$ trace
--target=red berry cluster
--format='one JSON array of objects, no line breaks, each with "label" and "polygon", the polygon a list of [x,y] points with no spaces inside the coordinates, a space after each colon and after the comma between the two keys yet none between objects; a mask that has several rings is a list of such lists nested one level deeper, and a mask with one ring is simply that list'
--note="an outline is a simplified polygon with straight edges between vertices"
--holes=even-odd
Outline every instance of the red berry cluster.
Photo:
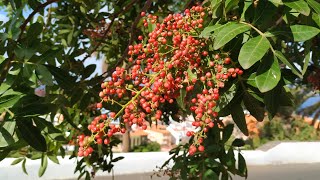
[{"label": "red berry cluster", "polygon": [[[194,142],[190,147],[190,155],[194,154],[197,150],[204,151],[203,140],[208,129],[214,127],[214,120],[218,115],[214,110],[219,98],[219,89],[224,87],[224,83],[231,77],[236,77],[236,75],[240,75],[244,72],[237,68],[228,68],[232,62],[227,54],[221,56],[217,53],[208,52],[208,48],[206,45],[207,39],[197,37],[203,28],[204,19],[207,14],[204,8],[200,6],[195,6],[190,9],[186,9],[184,13],[180,14],[171,14],[164,18],[160,24],[158,21],[158,17],[153,15],[142,12],[140,16],[146,16],[143,20],[143,26],[154,25],[154,30],[148,34],[148,39],[138,35],[138,43],[129,46],[128,57],[128,62],[132,64],[128,70],[118,67],[107,82],[101,83],[102,91],[98,94],[102,98],[102,102],[97,104],[97,108],[102,108],[104,102],[110,102],[118,105],[122,108],[116,113],[112,112],[108,115],[97,116],[87,128],[92,132],[92,137],[78,138],[80,147],[79,155],[86,156],[90,154],[90,142],[94,141],[101,144],[103,140],[109,139],[115,132],[124,131],[126,129],[120,127],[127,123],[131,125],[135,124],[139,126],[143,129],[147,128],[147,120],[161,120],[162,114],[160,107],[166,102],[173,103],[180,95],[183,90],[187,93],[186,97],[196,94],[196,98],[188,99],[184,97],[184,102],[194,114],[196,118],[192,125],[196,127],[196,131],[187,133],[188,136],[194,136]],[[120,119],[122,124],[118,127],[113,126],[109,123],[116,118]],[[196,84],[201,86],[203,92],[197,92],[195,88]],[[124,97],[129,97],[131,100],[122,105]]]},{"label": "red berry cluster", "polygon": [[318,68],[313,71],[315,72],[313,72],[309,75],[307,79],[309,83],[311,83],[315,90],[320,90],[320,68]]}]

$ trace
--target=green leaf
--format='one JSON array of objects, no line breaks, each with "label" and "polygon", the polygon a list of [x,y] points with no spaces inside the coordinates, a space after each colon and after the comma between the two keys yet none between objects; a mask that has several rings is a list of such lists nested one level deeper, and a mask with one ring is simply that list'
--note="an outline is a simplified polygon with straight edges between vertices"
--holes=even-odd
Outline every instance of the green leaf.
[{"label": "green leaf", "polygon": [[182,110],[186,111],[185,105],[185,101],[184,100],[186,96],[187,93],[185,88],[181,88],[180,90],[180,94],[177,99],[176,99],[178,104],[182,109]]},{"label": "green leaf", "polygon": [[233,124],[229,124],[225,127],[224,127],[223,131],[223,135],[222,140],[223,142],[227,142],[230,137],[231,137],[234,127],[234,125]]},{"label": "green leaf", "polygon": [[16,122],[14,121],[5,121],[3,125],[0,128],[0,147],[5,147],[9,145],[14,143],[15,141],[13,137],[14,132],[16,124]]},{"label": "green leaf", "polygon": [[19,95],[8,95],[0,97],[0,110],[4,109],[5,108],[10,108],[19,100],[21,96]]},{"label": "green leaf", "polygon": [[247,69],[249,68],[262,58],[266,53],[270,47],[270,44],[268,40],[264,37],[260,35],[251,39],[243,45],[240,51],[238,60],[239,60],[240,65],[245,69]]},{"label": "green leaf", "polygon": [[193,79],[197,79],[197,75],[193,73],[191,69],[189,67],[187,71],[188,75],[188,78],[191,82]]},{"label": "green leaf", "polygon": [[41,25],[39,22],[37,22],[32,24],[31,25],[28,30],[27,32],[27,36],[26,36],[28,44],[31,44],[29,43],[35,40],[33,39],[36,39],[41,33],[43,29],[42,23]]},{"label": "green leaf", "polygon": [[14,160],[11,164],[11,165],[15,165],[19,163],[25,159],[26,158],[18,158]]},{"label": "green leaf", "polygon": [[241,147],[245,145],[245,143],[243,139],[235,138],[237,139],[234,139],[233,143],[232,141],[232,146],[239,147]]},{"label": "green leaf", "polygon": [[314,0],[306,0],[308,4],[313,8],[311,9],[315,9],[313,10],[318,14],[320,14],[320,3],[319,3]]},{"label": "green leaf", "polygon": [[43,63],[48,62],[55,59],[58,55],[62,53],[63,49],[59,49],[61,48],[57,49],[50,49],[45,52],[40,56],[32,56],[29,61],[30,62],[37,64],[45,64]]},{"label": "green leaf", "polygon": [[222,27],[222,26],[221,24],[218,24],[214,25],[205,27],[203,31],[200,33],[199,37],[202,38],[208,38],[210,37],[212,32],[214,32]]},{"label": "green leaf", "polygon": [[241,104],[234,104],[231,109],[232,109],[231,114],[231,115],[233,119],[233,120],[238,127],[241,131],[241,132],[247,136],[249,135],[246,123],[245,116],[243,110],[241,106]]},{"label": "green leaf", "polygon": [[304,53],[305,55],[303,68],[301,74],[303,77],[306,72],[309,65],[309,61],[310,61],[312,55],[310,49],[312,45],[312,42],[311,41],[307,41],[305,44]]},{"label": "green leaf", "polygon": [[303,78],[302,74],[300,72],[296,67],[295,65],[288,61],[284,55],[279,51],[275,51],[275,54],[279,59],[281,61],[290,68],[292,72],[296,75],[301,78]]},{"label": "green leaf", "polygon": [[119,157],[112,159],[111,163],[112,162],[116,162],[125,158],[123,156],[119,156]]},{"label": "green leaf", "polygon": [[38,65],[35,70],[36,70],[36,73],[40,80],[42,84],[49,85],[47,86],[52,86],[54,85],[53,82],[52,74],[50,73],[46,67],[47,66],[39,65]]},{"label": "green leaf", "polygon": [[24,159],[22,163],[22,169],[24,173],[28,175],[26,168],[26,159]]},{"label": "green leaf", "polygon": [[71,76],[68,72],[60,68],[50,65],[46,65],[46,66],[51,73],[52,74],[59,85],[60,87],[66,90],[71,90],[75,85],[76,77]]},{"label": "green leaf", "polygon": [[48,155],[48,158],[53,162],[57,164],[59,164],[59,161],[56,155]]},{"label": "green leaf", "polygon": [[214,49],[216,50],[220,48],[237,36],[237,35],[249,30],[250,30],[250,27],[244,24],[237,23],[231,22],[227,24],[219,31],[218,32],[215,38],[214,45]]},{"label": "green leaf", "polygon": [[264,59],[263,60],[257,71],[257,76],[256,74],[255,80],[259,90],[262,92],[266,92],[274,88],[278,83],[280,81],[281,75],[280,67],[278,61],[276,57],[274,55],[273,59],[269,59],[268,57]]},{"label": "green leaf", "polygon": [[226,164],[228,168],[228,170],[234,170],[235,168],[235,161],[234,152],[232,147],[230,147],[226,156]]},{"label": "green leaf", "polygon": [[42,157],[41,161],[41,165],[39,169],[38,174],[39,177],[43,176],[43,175],[46,170],[48,163],[48,159],[46,154],[43,154]]},{"label": "green leaf", "polygon": [[238,6],[239,0],[226,0],[225,3],[225,11],[228,12],[234,8]]},{"label": "green leaf", "polygon": [[279,101],[280,97],[281,90],[278,85],[277,87],[266,93],[265,92],[264,98],[264,102],[269,113],[269,118],[270,120],[274,117],[277,112],[280,105]]},{"label": "green leaf", "polygon": [[203,179],[206,180],[210,180],[208,179],[213,180],[219,180],[219,178],[217,174],[212,170],[211,169],[207,169],[203,175]]},{"label": "green leaf", "polygon": [[23,139],[31,146],[35,149],[39,151],[45,152],[47,149],[46,141],[44,137],[42,136],[40,131],[37,127],[33,126],[32,120],[23,118],[16,121],[17,122],[18,130],[21,134]]},{"label": "green leaf", "polygon": [[241,154],[239,151],[238,156],[238,169],[241,174],[245,177],[247,178],[247,173],[248,175],[247,171],[247,168],[245,159]]},{"label": "green leaf", "polygon": [[245,106],[252,116],[256,118],[256,119],[261,122],[262,120],[263,122],[264,116],[265,111],[263,105],[254,97],[248,93],[246,92],[244,95],[243,101]]},{"label": "green leaf", "polygon": [[91,64],[85,68],[82,75],[82,79],[86,79],[87,78],[94,73],[95,69],[96,69],[96,65],[95,64]]},{"label": "green leaf", "polygon": [[310,12],[310,9],[308,5],[305,1],[301,0],[286,0],[285,2],[284,0],[284,4],[289,7],[306,16],[309,16]]},{"label": "green leaf", "polygon": [[43,130],[47,127],[46,132],[50,134],[57,133],[62,133],[62,132],[53,126],[53,124],[45,119],[39,117],[35,117],[33,118],[34,122],[38,128],[38,129]]},{"label": "green leaf", "polygon": [[268,0],[271,2],[277,5],[283,5],[283,4],[282,0]]},{"label": "green leaf", "polygon": [[290,26],[292,34],[293,34],[294,40],[294,41],[298,42],[302,42],[310,39],[317,35],[320,31],[318,28],[310,26],[302,25],[294,25]]},{"label": "green leaf", "polygon": [[18,107],[14,106],[12,109],[12,111],[14,111],[16,116],[25,117],[42,115],[47,114],[50,112],[51,112],[51,108],[55,105],[52,104],[40,103],[33,103],[29,104],[26,104],[28,105]]},{"label": "green leaf", "polygon": [[320,14],[312,13],[312,17],[313,21],[317,24],[318,27],[320,27]]}]

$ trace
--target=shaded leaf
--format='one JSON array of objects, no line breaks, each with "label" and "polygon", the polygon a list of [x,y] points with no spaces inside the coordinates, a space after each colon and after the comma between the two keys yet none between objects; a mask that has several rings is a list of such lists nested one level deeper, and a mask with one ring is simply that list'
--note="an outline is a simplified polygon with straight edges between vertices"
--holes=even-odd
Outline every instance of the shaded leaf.
[{"label": "shaded leaf", "polygon": [[241,132],[247,136],[249,135],[246,123],[245,116],[243,110],[241,106],[241,104],[234,104],[231,109],[232,109],[231,114],[231,115],[233,119],[233,120],[238,127],[241,131]]},{"label": "shaded leaf", "polygon": [[222,140],[223,142],[227,142],[230,137],[231,137],[234,127],[234,125],[233,124],[229,124],[225,127],[224,127],[223,131],[223,135]]},{"label": "shaded leaf", "polygon": [[70,75],[69,73],[62,69],[51,65],[46,65],[46,66],[51,73],[54,77],[55,81],[56,80],[60,87],[66,90],[73,90],[71,89],[76,86],[75,85],[76,78]]},{"label": "shaded leaf", "polygon": [[213,180],[218,180],[219,178],[217,174],[212,170],[211,169],[207,169],[204,173],[203,175],[203,179],[208,180],[206,179],[210,180],[208,179]]},{"label": "shaded leaf", "polygon": [[263,122],[265,110],[263,105],[254,97],[248,93],[245,93],[244,96],[243,101],[245,106],[252,116],[256,118],[256,119],[261,122],[262,120]]},{"label": "shaded leaf", "polygon": [[24,118],[16,121],[17,122],[18,130],[21,134],[23,139],[31,146],[35,149],[39,151],[45,152],[47,149],[46,141],[44,137],[42,136],[40,131],[37,127],[33,126],[32,122],[30,119],[26,119]]},{"label": "shaded leaf", "polygon": [[232,146],[241,147],[245,145],[245,143],[243,139],[236,138],[232,143]]},{"label": "shaded leaf", "polygon": [[248,173],[247,172],[247,168],[245,159],[241,154],[239,151],[238,156],[238,169],[241,174],[245,177],[247,178]]}]

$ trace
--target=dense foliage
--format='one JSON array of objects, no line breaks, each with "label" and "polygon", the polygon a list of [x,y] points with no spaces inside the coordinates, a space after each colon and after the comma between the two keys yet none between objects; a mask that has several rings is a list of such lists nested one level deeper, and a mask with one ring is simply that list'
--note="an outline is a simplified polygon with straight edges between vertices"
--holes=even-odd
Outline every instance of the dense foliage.
[{"label": "dense foliage", "polygon": [[[42,159],[42,165],[39,170],[39,177],[46,171],[48,158],[58,164],[57,154],[64,155],[63,144],[78,144],[71,158],[78,158],[77,171],[89,178],[90,174],[89,169],[94,173],[99,170],[110,171],[114,163],[122,158],[113,159],[111,148],[120,142],[113,134],[119,131],[128,134],[127,128],[132,124],[137,124],[146,129],[146,121],[167,120],[168,116],[193,114],[196,120],[193,124],[200,131],[188,132],[191,137],[190,144],[182,145],[170,151],[174,165],[170,170],[172,178],[189,179],[219,179],[229,179],[229,173],[247,176],[245,161],[240,151],[235,159],[234,149],[244,144],[237,138],[227,150],[225,144],[231,136],[233,125],[224,127],[218,118],[231,114],[235,122],[244,134],[248,134],[243,111],[244,107],[259,120],[263,120],[266,109],[271,120],[281,106],[293,105],[289,86],[311,82],[315,89],[319,89],[320,50],[319,52],[320,3],[314,0],[286,0],[252,1],[237,0],[183,1],[95,0],[4,0],[0,5],[10,19],[6,22],[0,22],[0,66],[1,70],[0,103],[1,120],[0,125],[0,159],[10,156],[19,158],[13,164],[21,162],[24,172],[26,159]],[[105,59],[108,65],[107,71],[102,75],[95,75],[96,65],[85,65],[93,53]],[[109,125],[111,121],[120,117],[120,126]],[[60,120],[55,120],[56,114],[62,114]],[[177,111],[169,113],[168,106]],[[111,112],[101,111],[102,107]]]}]

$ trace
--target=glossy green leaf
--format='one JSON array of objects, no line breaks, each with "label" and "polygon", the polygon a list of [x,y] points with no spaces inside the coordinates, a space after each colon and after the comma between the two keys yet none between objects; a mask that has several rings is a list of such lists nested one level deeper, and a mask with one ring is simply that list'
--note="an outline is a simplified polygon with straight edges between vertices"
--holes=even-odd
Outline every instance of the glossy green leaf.
[{"label": "glossy green leaf", "polygon": [[43,176],[43,175],[47,168],[48,163],[48,159],[46,154],[43,154],[42,157],[41,161],[41,165],[39,169],[38,174],[39,177]]},{"label": "glossy green leaf", "polygon": [[280,81],[281,75],[280,67],[278,61],[278,60],[274,55],[273,59],[267,57],[264,59],[263,60],[257,71],[257,74],[255,78],[256,83],[258,88],[261,92],[265,92],[269,91],[275,87],[278,83]]},{"label": "glossy green leaf", "polygon": [[251,39],[243,45],[240,51],[238,59],[240,64],[244,69],[248,69],[249,68],[262,58],[266,53],[270,47],[270,43],[269,43],[268,39],[260,35]]},{"label": "glossy green leaf", "polygon": [[313,21],[317,24],[318,27],[320,27],[320,14],[312,13],[312,17]]},{"label": "glossy green leaf", "polygon": [[184,100],[186,96],[187,93],[185,88],[181,88],[180,90],[180,94],[178,98],[177,97],[177,101],[178,105],[182,108],[182,110],[186,111],[185,105],[185,101]]},{"label": "glossy green leaf", "polygon": [[26,158],[25,158],[22,163],[22,169],[24,173],[28,175],[26,168]]},{"label": "glossy green leaf", "polygon": [[5,147],[9,145],[14,143],[15,141],[13,137],[14,131],[15,131],[16,123],[15,121],[6,121],[6,123],[5,121],[1,127],[0,125],[0,147]]},{"label": "glossy green leaf", "polygon": [[243,110],[241,106],[241,104],[234,104],[231,109],[232,109],[231,114],[233,120],[238,127],[241,131],[244,134],[248,136],[249,135],[246,123],[245,116]]},{"label": "glossy green leaf", "polygon": [[239,0],[226,0],[225,3],[225,11],[228,12],[234,8],[238,6]]},{"label": "glossy green leaf", "polygon": [[279,51],[275,51],[275,56],[286,65],[289,67],[294,74],[301,78],[303,78],[300,71],[297,68],[293,63],[289,62],[283,54]]},{"label": "glossy green leaf", "polygon": [[4,109],[5,108],[10,108],[22,97],[19,95],[13,94],[15,95],[11,95],[1,96],[0,99],[0,110]]},{"label": "glossy green leaf", "polygon": [[222,25],[218,24],[214,25],[205,27],[203,31],[200,33],[199,37],[205,38],[209,38],[212,34],[211,33],[216,31],[220,29],[221,29]]},{"label": "glossy green leaf", "polygon": [[18,158],[14,160],[11,164],[11,165],[15,165],[19,163],[25,159],[26,158]]},{"label": "glossy green leaf", "polygon": [[59,161],[56,155],[48,155],[48,158],[53,162],[57,164],[59,164]]},{"label": "glossy green leaf", "polygon": [[236,23],[232,22],[227,24],[220,30],[219,30],[215,38],[214,44],[214,48],[215,50],[220,48],[230,41],[238,35],[246,31],[250,30],[250,27],[244,24]]},{"label": "glossy green leaf", "polygon": [[310,39],[317,35],[320,31],[319,29],[311,26],[301,25],[294,25],[290,26],[294,39],[294,41],[298,42],[302,42]]},{"label": "glossy green leaf", "polygon": [[28,119],[20,119],[15,122],[17,122],[18,130],[21,134],[24,140],[31,146],[35,149],[39,151],[45,152],[47,149],[46,141],[44,137],[42,135],[39,129],[33,125],[32,121]]},{"label": "glossy green leaf", "polygon": [[306,0],[309,5],[310,5],[313,10],[314,8],[314,11],[318,14],[320,14],[320,3],[314,0]]},{"label": "glossy green leaf", "polygon": [[284,4],[289,7],[306,16],[308,16],[310,13],[310,9],[308,5],[305,1],[301,0],[287,0],[283,2],[285,3]]}]

